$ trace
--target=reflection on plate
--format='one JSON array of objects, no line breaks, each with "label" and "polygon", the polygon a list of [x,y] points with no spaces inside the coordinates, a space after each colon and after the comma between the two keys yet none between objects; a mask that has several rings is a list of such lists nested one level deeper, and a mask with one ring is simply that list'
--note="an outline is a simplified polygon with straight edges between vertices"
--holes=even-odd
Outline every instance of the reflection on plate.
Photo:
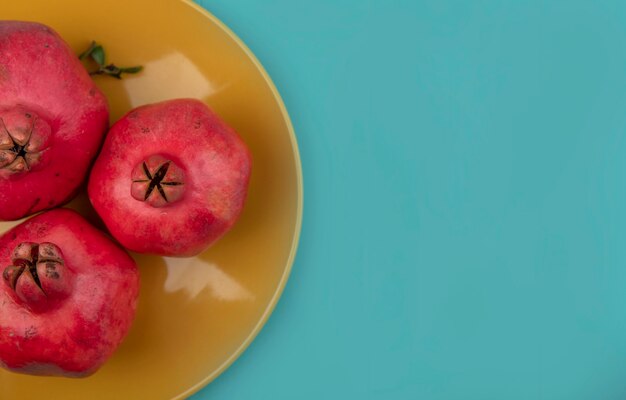
[{"label": "reflection on plate", "polygon": [[[143,64],[145,71],[122,81],[97,77],[96,81],[108,96],[114,121],[133,107],[170,98],[191,97],[203,100],[235,128],[250,147],[254,160],[249,199],[240,221],[217,245],[197,258],[180,259],[135,255],[142,272],[142,291],[137,319],[127,339],[112,359],[94,376],[81,380],[30,377],[0,371],[0,398],[91,399],[170,399],[188,396],[219,375],[243,351],[258,332],[274,307],[287,280],[295,252],[301,220],[302,188],[300,165],[295,139],[286,111],[270,80],[255,59],[221,23],[192,3],[172,0],[161,2],[138,0],[121,5],[117,2],[99,2],[94,15],[94,3],[81,0],[59,1],[27,0],[3,4],[3,18],[40,21],[55,28],[78,53],[94,39],[104,45],[111,60],[130,65]],[[83,193],[70,204],[100,226]],[[0,233],[5,231],[15,223],[0,223]]]},{"label": "reflection on plate", "polygon": [[223,301],[255,301],[255,295],[247,289],[215,264],[201,259],[187,258],[164,258],[167,270],[167,277],[164,286],[164,290],[169,293],[173,293],[182,290],[192,299],[196,298],[201,292],[208,291],[216,300]]}]

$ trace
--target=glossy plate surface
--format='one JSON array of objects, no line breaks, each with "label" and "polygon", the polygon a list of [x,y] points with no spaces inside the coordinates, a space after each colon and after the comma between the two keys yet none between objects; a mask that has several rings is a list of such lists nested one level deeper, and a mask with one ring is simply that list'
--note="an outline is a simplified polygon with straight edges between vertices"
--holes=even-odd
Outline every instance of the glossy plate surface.
[{"label": "glossy plate surface", "polygon": [[[186,397],[204,386],[227,368],[255,337],[273,309],[287,280],[296,249],[302,214],[302,178],[295,136],[283,104],[271,81],[254,57],[233,34],[216,19],[191,2],[172,0],[165,1],[137,0],[126,2],[108,2],[27,0],[2,4],[2,18],[38,21],[49,25],[59,32],[78,53],[94,39],[105,46],[109,60],[120,65],[142,64],[146,71],[122,81],[101,77],[94,78],[110,100],[112,122],[132,108],[143,104],[179,97],[191,97],[203,100],[237,130],[250,148],[254,158],[253,172],[248,200],[242,216],[234,228],[216,245],[197,258],[175,259],[135,255],[142,272],[142,290],[137,318],[128,338],[109,362],[94,376],[81,380],[30,377],[0,371],[0,398],[83,399],[170,399]],[[81,195],[70,204],[98,224],[85,195]],[[16,223],[0,223],[0,233],[5,231]]]}]

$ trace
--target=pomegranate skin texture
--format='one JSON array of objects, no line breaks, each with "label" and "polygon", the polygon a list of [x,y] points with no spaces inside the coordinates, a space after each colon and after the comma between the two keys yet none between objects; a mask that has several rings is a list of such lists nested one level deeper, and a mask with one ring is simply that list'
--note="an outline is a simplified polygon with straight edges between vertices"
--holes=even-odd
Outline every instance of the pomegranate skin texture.
[{"label": "pomegranate skin texture", "polygon": [[0,21],[0,138],[0,220],[16,220],[39,211],[55,207],[71,199],[86,176],[90,165],[96,155],[108,125],[109,112],[106,99],[89,76],[71,49],[56,32],[44,25],[30,22]]},{"label": "pomegranate skin texture", "polygon": [[189,99],[177,99],[135,108],[113,125],[106,138],[102,150],[93,167],[89,181],[88,191],[91,202],[113,236],[125,247],[136,252],[180,257],[197,255],[210,246],[231,228],[241,213],[246,198],[251,168],[251,156],[246,146],[234,130],[228,126],[201,101]]},{"label": "pomegranate skin texture", "polygon": [[0,366],[11,371],[34,375],[76,377],[84,377],[93,374],[109,358],[125,337],[135,316],[139,290],[139,273],[133,258],[75,212],[67,209],[56,209],[38,215],[17,226],[0,237],[0,271],[2,278],[0,285]]}]

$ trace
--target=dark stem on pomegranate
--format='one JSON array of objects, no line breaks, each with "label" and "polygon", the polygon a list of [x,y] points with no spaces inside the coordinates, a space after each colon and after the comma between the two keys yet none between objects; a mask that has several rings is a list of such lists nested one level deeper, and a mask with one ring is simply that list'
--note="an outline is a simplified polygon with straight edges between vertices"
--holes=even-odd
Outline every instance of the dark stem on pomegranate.
[{"label": "dark stem on pomegranate", "polygon": [[53,305],[58,301],[66,297],[71,292],[71,276],[66,269],[63,255],[59,247],[52,243],[37,243],[23,242],[16,247],[11,258],[12,265],[5,268],[2,275],[5,282],[12,290],[20,301],[33,310],[42,310]]},{"label": "dark stem on pomegranate", "polygon": [[[144,200],[147,200],[150,195],[153,191],[156,188],[165,201],[168,201],[167,195],[163,189],[162,185],[167,186],[174,186],[181,185],[183,182],[174,182],[164,181],[165,175],[166,175],[171,163],[168,162],[160,166],[154,176],[151,176],[150,172],[145,162],[143,164],[143,169],[146,175],[149,180],[149,184],[148,189],[146,192]],[[147,182],[147,180],[140,180],[134,182]]]},{"label": "dark stem on pomegranate", "polygon": [[56,262],[52,260],[39,260],[39,245],[33,244],[30,251],[30,259],[16,258],[12,260],[13,265],[6,268],[3,274],[4,279],[7,280],[13,290],[15,291],[17,282],[21,276],[25,271],[29,272],[37,286],[45,293],[38,275],[37,268],[38,262]]},{"label": "dark stem on pomegranate", "polygon": [[184,174],[181,168],[171,161],[159,155],[149,157],[134,169],[133,174],[131,193],[135,199],[146,202],[155,207],[162,207],[177,201],[180,199],[184,191]]},{"label": "dark stem on pomegranate", "polygon": [[31,171],[44,160],[43,154],[49,149],[49,140],[51,133],[51,128],[47,121],[28,109],[20,105],[0,109],[0,179],[15,174],[19,174]]},{"label": "dark stem on pomegranate", "polygon": [[[20,143],[9,130],[6,125],[3,118],[0,117],[1,129],[5,130],[8,136],[12,143],[7,146],[12,146],[11,148],[3,149],[0,145],[0,150],[6,150],[15,155],[11,156],[14,159],[8,164],[7,168],[23,163],[27,171],[30,167],[27,156],[28,152],[26,149],[28,146],[33,133],[34,127],[34,121],[31,128],[27,138],[25,142]],[[31,118],[31,114],[26,114],[27,118]]]}]

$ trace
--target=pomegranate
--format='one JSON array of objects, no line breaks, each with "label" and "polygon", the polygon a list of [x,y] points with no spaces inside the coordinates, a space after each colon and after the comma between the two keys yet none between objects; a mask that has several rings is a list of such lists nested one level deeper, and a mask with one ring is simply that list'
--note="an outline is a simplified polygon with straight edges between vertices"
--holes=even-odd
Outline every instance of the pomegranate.
[{"label": "pomegranate", "polygon": [[17,226],[0,237],[0,269],[4,283],[0,281],[0,365],[12,371],[36,375],[51,375],[73,377],[87,376],[95,372],[111,355],[125,337],[134,318],[139,288],[139,274],[135,263],[131,257],[76,213],[66,209],[56,209],[36,216]]},{"label": "pomegranate", "polygon": [[126,248],[141,253],[151,253],[166,256],[193,256],[205,250],[231,228],[241,213],[247,193],[251,167],[251,158],[247,148],[236,132],[225,123],[202,102],[190,99],[178,99],[140,107],[131,111],[111,127],[89,179],[88,191],[91,202],[113,236]]},{"label": "pomegranate", "polygon": [[0,21],[0,139],[0,220],[15,220],[45,209],[52,208],[69,200],[76,192],[86,175],[90,164],[95,157],[108,125],[108,106],[105,98],[93,82],[73,52],[60,36],[47,26],[32,22]]}]

